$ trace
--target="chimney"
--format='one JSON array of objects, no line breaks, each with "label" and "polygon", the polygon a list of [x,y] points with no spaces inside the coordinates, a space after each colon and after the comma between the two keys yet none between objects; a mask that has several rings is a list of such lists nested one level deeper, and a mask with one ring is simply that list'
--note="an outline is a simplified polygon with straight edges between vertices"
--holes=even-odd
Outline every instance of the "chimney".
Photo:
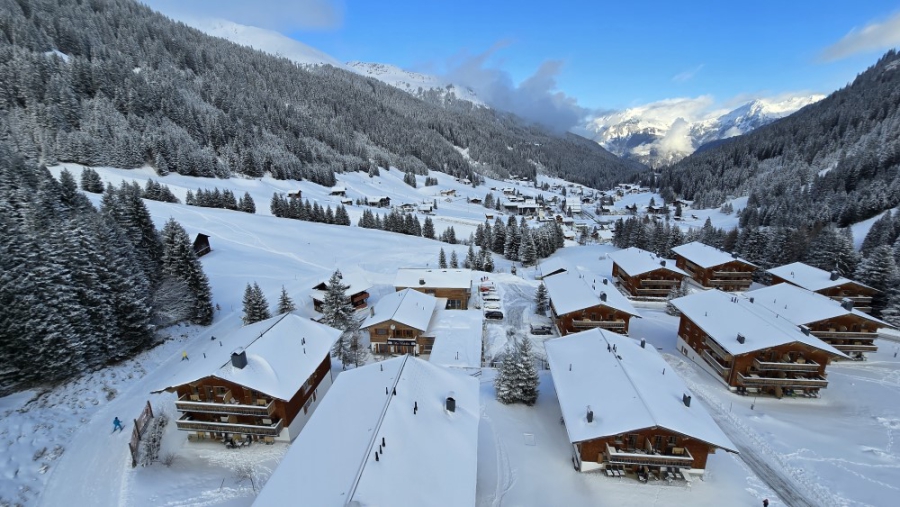
[{"label": "chimney", "polygon": [[602,282],[605,285],[609,284],[608,283],[608,279],[604,278],[603,277]]},{"label": "chimney", "polygon": [[375,314],[375,308],[376,307],[372,306],[370,308],[370,316],[372,316],[372,318]]},{"label": "chimney", "polygon": [[810,329],[808,326],[804,325],[799,325],[799,328],[803,334],[809,336],[810,334]]},{"label": "chimney", "polygon": [[749,297],[749,301],[751,304],[754,303],[754,297]]},{"label": "chimney", "polygon": [[691,396],[686,394],[683,394],[683,403],[686,407],[690,407],[691,401]]},{"label": "chimney", "polygon": [[641,348],[645,348],[646,344],[646,340],[642,338],[640,344]]},{"label": "chimney", "polygon": [[420,278],[419,283],[419,285],[423,285],[423,286],[425,285],[425,281],[424,278]]},{"label": "chimney", "polygon": [[242,369],[247,366],[248,362],[247,361],[246,351],[242,348],[238,348],[238,349],[231,353],[231,363],[235,368]]},{"label": "chimney", "polygon": [[853,309],[854,305],[853,301],[851,299],[847,298],[843,298],[841,301],[841,305],[845,310],[850,311]]},{"label": "chimney", "polygon": [[601,292],[599,296],[601,301],[604,302],[608,301],[607,300],[607,296],[605,292]]},{"label": "chimney", "polygon": [[445,405],[447,412],[455,412],[456,407],[456,403],[453,392],[451,392],[446,399],[446,403]]},{"label": "chimney", "polygon": [[832,281],[836,281],[836,280],[841,277],[837,271],[832,271],[830,274],[830,280]]},{"label": "chimney", "polygon": [[589,405],[587,408],[587,421],[588,423],[592,423],[593,422],[594,414]]},{"label": "chimney", "polygon": [[737,341],[742,344],[744,344],[746,339],[745,340],[745,336],[740,333],[738,333],[737,336]]},{"label": "chimney", "polygon": [[660,266],[665,267],[666,265],[666,260],[660,260]]}]

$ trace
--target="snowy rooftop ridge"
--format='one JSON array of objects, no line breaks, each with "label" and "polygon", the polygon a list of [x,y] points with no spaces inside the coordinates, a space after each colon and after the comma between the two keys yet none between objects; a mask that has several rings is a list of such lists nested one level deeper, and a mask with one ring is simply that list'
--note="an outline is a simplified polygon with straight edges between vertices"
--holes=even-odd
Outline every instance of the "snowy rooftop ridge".
[{"label": "snowy rooftop ridge", "polygon": [[[671,303],[683,314],[710,336],[728,353],[736,356],[785,344],[799,342],[843,358],[848,356],[814,336],[804,334],[794,323],[758,304],[751,303],[748,297],[731,295],[715,289],[671,300]],[[743,342],[738,340],[738,336],[743,336]]]},{"label": "snowy rooftop ridge", "polygon": [[832,273],[801,262],[796,262],[770,269],[769,268],[768,273],[783,279],[787,282],[811,291],[817,291],[850,283],[858,285],[875,290],[866,285],[839,275],[834,279],[832,279]]},{"label": "snowy rooftop ridge", "polygon": [[688,276],[688,274],[676,266],[675,260],[660,257],[653,253],[636,247],[631,247],[607,254],[607,257],[615,263],[630,276],[637,276],[660,269],[664,269],[684,276]]},{"label": "snowy rooftop ridge", "polygon": [[[282,505],[296,499],[300,493],[308,504],[324,507],[352,505],[388,505],[400,507],[431,505],[475,505],[476,493],[478,425],[480,420],[479,381],[472,377],[450,371],[413,357],[403,356],[341,373],[254,503],[258,506]],[[341,456],[329,466],[323,466],[322,456]],[[455,412],[445,409],[448,395],[455,399]]]},{"label": "snowy rooftop ridge", "polygon": [[395,280],[394,286],[400,288],[412,287],[433,288],[441,288],[470,289],[472,281],[472,271],[468,269],[426,268],[402,268],[398,270]]},{"label": "snowy rooftop ridge", "polygon": [[445,367],[472,368],[480,368],[482,361],[482,327],[484,320],[482,311],[477,309],[461,310],[449,310],[441,308],[437,310],[431,325],[425,334],[436,338],[429,359],[430,363]]},{"label": "snowy rooftop ridge", "polygon": [[542,277],[549,276],[559,271],[572,271],[572,269],[569,265],[568,261],[559,256],[555,256],[546,259],[540,262],[539,266]]},{"label": "snowy rooftop ridge", "polygon": [[[545,346],[552,376],[565,422],[566,430],[572,443],[621,434],[644,428],[661,427],[698,439],[725,450],[736,452],[736,447],[714,421],[702,405],[698,403],[688,407],[683,402],[683,395],[693,396],[680,377],[652,346],[642,347],[638,341],[613,333],[606,333],[598,328],[546,341]],[[588,406],[594,413],[593,423],[586,420]]]},{"label": "snowy rooftop ridge", "polygon": [[842,306],[841,302],[828,297],[788,283],[781,283],[745,293],[745,298],[754,298],[754,303],[782,316],[797,325],[808,324],[840,316],[852,315],[865,319],[883,327],[893,328],[894,326],[854,308],[849,310]]},{"label": "snowy rooftop ridge", "polygon": [[360,328],[366,328],[386,321],[392,320],[422,331],[427,330],[437,305],[437,298],[408,288],[382,297],[375,305],[370,306],[370,313],[361,324]]},{"label": "snowy rooftop ridge", "polygon": [[608,279],[598,276],[588,280],[591,275],[569,271],[548,277],[543,280],[552,304],[558,315],[562,315],[600,305],[615,309],[629,314],[636,317],[640,317],[639,313]]},{"label": "snowy rooftop ridge", "polygon": [[756,267],[758,267],[751,262],[700,242],[696,241],[672,248],[672,251],[690,261],[704,268],[708,268],[734,261],[738,261]]},{"label": "snowy rooftop ridge", "polygon": [[[288,313],[242,327],[221,339],[222,346],[211,346],[204,357],[190,357],[189,363],[156,392],[167,390],[210,376],[220,378],[283,400],[290,400],[329,354],[341,331],[293,314]],[[246,351],[247,365],[241,369],[231,364],[232,352],[241,350]]]}]

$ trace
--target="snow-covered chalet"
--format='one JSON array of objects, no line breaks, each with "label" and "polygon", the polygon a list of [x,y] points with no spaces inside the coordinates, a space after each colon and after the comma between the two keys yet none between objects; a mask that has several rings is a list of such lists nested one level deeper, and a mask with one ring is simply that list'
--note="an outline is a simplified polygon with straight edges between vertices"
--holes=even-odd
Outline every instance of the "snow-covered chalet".
[{"label": "snow-covered chalet", "polygon": [[629,322],[632,317],[641,316],[628,300],[606,278],[587,275],[572,271],[568,271],[544,278],[543,282],[547,290],[550,302],[551,316],[561,335],[567,334],[594,328],[599,328],[627,335]]},{"label": "snow-covered chalet", "polygon": [[408,288],[439,298],[446,298],[446,309],[467,309],[472,289],[472,273],[471,269],[417,268],[400,268],[397,273],[394,284],[396,290],[401,291]]},{"label": "snow-covered chalet", "polygon": [[836,300],[850,299],[856,309],[870,314],[872,298],[880,292],[878,290],[856,281],[841,276],[836,272],[829,272],[800,262],[796,262],[767,270],[772,277],[772,284],[788,283],[810,291],[818,293]]},{"label": "snow-covered chalet", "polygon": [[359,327],[369,332],[372,351],[377,354],[411,354],[416,355],[430,352],[434,343],[434,336],[425,337],[424,333],[428,328],[440,300],[433,296],[409,289],[384,295],[376,304],[369,307],[369,314]]},{"label": "snow-covered chalet", "polygon": [[734,254],[730,254],[718,249],[699,242],[693,242],[675,247],[671,250],[676,254],[676,266],[684,271],[699,284],[703,287],[719,289],[725,291],[743,291],[748,289],[752,282],[752,275],[758,266]]},{"label": "snow-covered chalet", "polygon": [[[369,295],[368,291],[371,287],[371,283],[363,275],[351,274],[346,275],[342,274],[341,284],[346,287],[345,292],[349,299],[354,309],[366,308]],[[311,297],[316,311],[321,313],[323,310],[325,297],[328,290],[329,279],[322,280],[312,288]]]},{"label": "snow-covered chalet", "polygon": [[674,289],[680,287],[687,272],[677,267],[674,260],[662,258],[651,252],[634,247],[631,247],[608,254],[608,258],[613,261],[612,274],[618,286],[624,289],[633,297],[660,297],[664,298]]}]

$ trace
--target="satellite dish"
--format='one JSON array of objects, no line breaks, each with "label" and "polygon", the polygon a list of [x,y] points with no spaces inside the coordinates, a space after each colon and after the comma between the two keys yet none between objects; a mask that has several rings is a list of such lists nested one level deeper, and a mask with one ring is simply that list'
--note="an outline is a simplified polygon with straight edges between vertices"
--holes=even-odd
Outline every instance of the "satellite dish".
[{"label": "satellite dish", "polygon": [[392,331],[396,329],[396,327],[393,323],[392,325],[391,323],[390,328]]}]

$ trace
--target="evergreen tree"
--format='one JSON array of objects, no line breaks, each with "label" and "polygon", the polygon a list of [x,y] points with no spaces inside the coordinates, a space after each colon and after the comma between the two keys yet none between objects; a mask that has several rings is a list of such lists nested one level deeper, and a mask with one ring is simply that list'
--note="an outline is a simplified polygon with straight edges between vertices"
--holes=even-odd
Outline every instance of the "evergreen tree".
[{"label": "evergreen tree", "polygon": [[276,313],[281,314],[293,312],[295,309],[296,311],[296,306],[294,302],[290,297],[284,286],[282,286],[281,296],[280,294],[278,309]]},{"label": "evergreen tree", "polygon": [[536,314],[542,315],[546,315],[546,313],[549,308],[549,297],[548,292],[544,284],[542,282],[538,287],[536,291],[535,298]]},{"label": "evergreen tree", "polygon": [[889,294],[896,284],[898,277],[898,269],[894,259],[892,248],[886,245],[881,245],[873,249],[869,255],[859,265],[855,273],[854,279],[881,291],[873,297],[872,304],[873,314],[878,316],[888,303]]},{"label": "evergreen tree", "polygon": [[439,254],[438,264],[440,269],[446,269],[447,267],[447,261],[445,252],[443,248],[441,248]]},{"label": "evergreen tree", "polygon": [[534,357],[530,341],[526,338],[516,339],[512,336],[510,341],[507,345],[502,365],[495,379],[495,386],[498,401],[505,404],[516,403],[523,403],[529,406],[533,405],[537,400],[539,379],[537,371],[534,365]]},{"label": "evergreen tree", "polygon": [[203,271],[202,266],[194,251],[193,246],[185,230],[178,222],[171,218],[165,225],[162,231],[162,248],[163,252],[161,261],[163,272],[169,276],[184,281],[194,298],[194,302],[191,320],[194,324],[208,325],[212,322],[213,314],[212,295],[207,276]]},{"label": "evergreen tree", "polygon": [[333,355],[340,359],[344,368],[348,365],[358,367],[364,364],[369,356],[369,350],[362,341],[360,329],[361,319],[352,318],[347,328],[336,343],[333,350]]},{"label": "evergreen tree", "polygon": [[336,329],[345,330],[350,325],[354,315],[354,310],[350,302],[350,298],[346,293],[347,286],[343,284],[341,271],[337,270],[332,275],[326,285],[326,291],[323,302],[323,318],[322,322]]},{"label": "evergreen tree", "polygon": [[82,170],[81,177],[81,187],[83,191],[100,194],[104,192],[104,185],[98,173],[93,169],[87,167]]},{"label": "evergreen tree", "polygon": [[252,286],[248,283],[245,289],[243,300],[243,315],[242,319],[245,325],[265,320],[271,317],[268,307],[268,303],[258,284],[255,281]]},{"label": "evergreen tree", "polygon": [[451,252],[449,264],[449,268],[455,269],[459,268],[458,258],[455,250],[452,250]]},{"label": "evergreen tree", "polygon": [[533,238],[530,229],[524,227],[520,243],[518,254],[518,257],[523,266],[531,266],[535,264],[537,260],[537,253]]},{"label": "evergreen tree", "polygon": [[244,196],[239,200],[238,205],[238,209],[244,212],[254,214],[256,211],[255,203],[249,193],[245,192]]},{"label": "evergreen tree", "polygon": [[481,270],[487,272],[493,272],[495,268],[491,252],[484,247],[482,247],[479,253],[481,260]]},{"label": "evergreen tree", "polygon": [[469,242],[468,249],[466,256],[464,260],[463,267],[467,269],[479,269],[478,264],[475,253],[473,242]]},{"label": "evergreen tree", "polygon": [[430,217],[426,216],[424,222],[422,230],[422,236],[428,239],[435,239],[435,233],[434,226],[433,222]]}]

